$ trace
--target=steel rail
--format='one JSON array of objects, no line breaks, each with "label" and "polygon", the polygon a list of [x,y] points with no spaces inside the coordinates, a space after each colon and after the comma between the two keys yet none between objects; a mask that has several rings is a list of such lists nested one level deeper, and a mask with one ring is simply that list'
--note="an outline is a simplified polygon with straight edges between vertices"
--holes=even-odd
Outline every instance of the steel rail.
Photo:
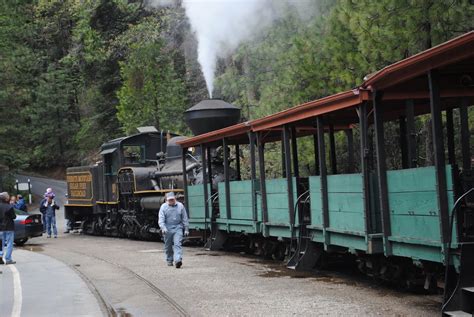
[{"label": "steel rail", "polygon": [[[72,251],[61,248],[55,247],[51,247],[51,249],[61,250],[59,251],[74,253],[101,261],[107,263],[116,267],[129,273],[139,280],[146,284],[154,293],[158,295],[167,302],[174,309],[175,309],[180,316],[187,317],[192,316],[186,310],[173,299],[155,285],[147,280],[142,276],[128,268],[122,265],[106,259],[92,255],[77,251]],[[79,276],[85,278],[86,283],[90,283],[92,287],[93,293],[98,296],[99,301],[104,304],[107,309],[112,316],[119,316],[116,314],[114,315],[115,310],[111,304],[107,303],[93,283],[85,274],[74,267],[75,272],[80,272]]]}]

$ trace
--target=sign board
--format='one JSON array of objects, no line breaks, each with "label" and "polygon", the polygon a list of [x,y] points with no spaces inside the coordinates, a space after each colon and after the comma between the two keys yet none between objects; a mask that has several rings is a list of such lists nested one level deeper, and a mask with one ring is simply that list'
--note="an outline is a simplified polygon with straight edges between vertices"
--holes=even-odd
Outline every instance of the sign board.
[{"label": "sign board", "polygon": [[68,173],[67,177],[68,199],[71,200],[88,201],[92,200],[92,174],[89,172],[77,172],[75,173]]},{"label": "sign board", "polygon": [[18,190],[23,191],[28,191],[29,189],[28,183],[18,183]]}]

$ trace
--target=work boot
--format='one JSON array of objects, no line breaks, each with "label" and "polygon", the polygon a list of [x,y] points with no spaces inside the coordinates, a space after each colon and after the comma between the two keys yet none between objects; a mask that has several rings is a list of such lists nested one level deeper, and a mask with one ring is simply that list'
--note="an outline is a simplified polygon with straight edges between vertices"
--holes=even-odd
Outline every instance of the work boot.
[{"label": "work boot", "polygon": [[17,262],[15,261],[7,261],[6,260],[5,265],[14,264]]},{"label": "work boot", "polygon": [[67,230],[62,233],[66,234],[70,233],[70,230]]},{"label": "work boot", "polygon": [[173,262],[167,262],[168,267],[169,266],[173,266]]},{"label": "work boot", "polygon": [[182,261],[178,261],[178,263],[177,261],[175,265],[176,267],[178,270],[182,265]]},{"label": "work boot", "polygon": [[3,258],[0,257],[0,264],[4,264]]}]

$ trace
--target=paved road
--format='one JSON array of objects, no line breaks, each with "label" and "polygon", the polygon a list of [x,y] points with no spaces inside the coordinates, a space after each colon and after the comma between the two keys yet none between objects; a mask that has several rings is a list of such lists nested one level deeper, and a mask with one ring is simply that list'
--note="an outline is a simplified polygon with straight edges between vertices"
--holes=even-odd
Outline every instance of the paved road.
[{"label": "paved road", "polygon": [[[180,270],[165,265],[162,243],[127,240],[102,237],[85,236],[77,234],[60,234],[58,239],[37,238],[28,243],[23,249],[43,254],[61,261],[79,272],[97,291],[106,304],[119,315],[144,316],[256,316],[321,315],[334,316],[338,315],[363,316],[431,316],[439,313],[441,297],[432,295],[418,295],[395,291],[358,276],[333,272],[320,272],[315,274],[301,273],[287,270],[282,264],[232,253],[206,251],[198,247],[184,247],[184,266]],[[39,187],[41,192],[51,184],[57,193],[61,190],[60,183],[54,183],[47,180],[34,178],[34,188]]]},{"label": "paved road", "polygon": [[73,269],[62,262],[41,254],[23,250],[15,250],[14,254],[17,264],[13,265],[2,266],[0,289],[0,316],[10,316],[14,317],[25,316],[103,316],[106,312],[100,306],[98,301],[84,281],[77,274]]}]

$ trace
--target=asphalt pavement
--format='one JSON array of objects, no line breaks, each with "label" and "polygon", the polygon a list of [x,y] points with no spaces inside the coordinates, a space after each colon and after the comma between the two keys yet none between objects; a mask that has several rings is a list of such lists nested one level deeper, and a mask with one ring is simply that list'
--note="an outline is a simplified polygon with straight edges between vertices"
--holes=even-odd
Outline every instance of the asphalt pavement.
[{"label": "asphalt pavement", "polygon": [[[87,282],[87,277],[81,275],[74,265],[68,265],[49,256],[43,255],[36,252],[31,252],[27,247],[23,249],[15,248],[12,257],[17,263],[13,265],[0,265],[0,277],[1,281],[0,288],[0,316],[40,316],[108,316],[108,307],[100,301],[100,296],[91,284]],[[48,187],[52,188],[56,195],[55,200],[60,204],[61,208],[56,214],[58,231],[62,232],[65,227],[63,206],[66,201],[66,182],[46,178],[17,175],[18,182],[26,182],[31,179],[33,194],[42,197]],[[39,200],[32,204],[39,206]]]},{"label": "asphalt pavement", "polygon": [[18,262],[13,265],[6,265],[0,266],[0,270],[4,272],[0,275],[0,316],[10,316],[14,317],[21,316],[102,316],[106,315],[105,308],[101,308],[97,299],[82,278],[69,266],[51,257],[37,253],[23,250],[14,250],[14,259]]}]

